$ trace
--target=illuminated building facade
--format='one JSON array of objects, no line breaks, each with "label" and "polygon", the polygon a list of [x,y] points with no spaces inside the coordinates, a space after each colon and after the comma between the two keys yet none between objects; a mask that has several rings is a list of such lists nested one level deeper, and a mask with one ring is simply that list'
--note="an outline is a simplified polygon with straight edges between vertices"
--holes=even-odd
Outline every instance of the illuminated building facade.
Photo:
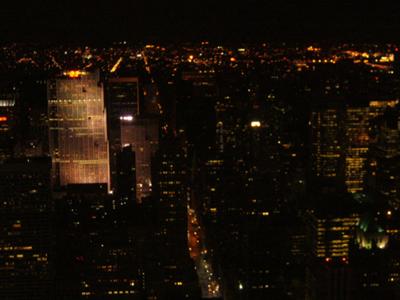
[{"label": "illuminated building facade", "polygon": [[12,156],[14,148],[16,141],[16,121],[15,117],[16,113],[18,93],[14,87],[5,86],[7,87],[0,87],[0,145],[0,161],[8,158]]},{"label": "illuminated building facade", "polygon": [[383,100],[379,100],[357,105],[353,104],[344,106],[339,103],[333,103],[329,106],[319,109],[313,111],[310,123],[311,128],[312,150],[312,168],[313,176],[320,178],[330,178],[346,185],[349,192],[356,193],[364,191],[365,186],[364,182],[367,173],[366,166],[368,153],[371,145],[371,122],[385,112],[386,108],[395,105],[397,101]]},{"label": "illuminated building facade", "polygon": [[53,242],[51,228],[51,216],[52,210],[50,198],[50,169],[51,163],[48,158],[11,159],[1,165],[0,172],[0,292],[0,299],[22,300],[27,299],[38,300],[53,299],[53,290],[54,284],[52,280],[53,268],[51,251]]},{"label": "illuminated building facade", "polygon": [[311,216],[311,224],[310,234],[313,236],[311,250],[314,256],[318,258],[329,262],[333,259],[348,259],[351,240],[354,238],[354,232],[359,220],[359,216],[356,214],[351,214],[347,216],[323,217],[312,214]]},{"label": "illuminated building facade", "polygon": [[394,107],[398,102],[394,100],[380,100],[378,101],[371,101],[367,104],[363,106],[350,106],[346,108],[346,117],[345,132],[346,136],[345,149],[345,183],[349,192],[355,193],[364,191],[365,186],[364,182],[367,174],[367,168],[366,168],[368,153],[371,147],[372,121],[385,113],[387,108]]},{"label": "illuminated building facade", "polygon": [[308,257],[306,268],[306,299],[353,299],[350,297],[352,285],[351,269],[349,265],[349,258],[354,241],[356,229],[359,223],[360,218],[351,195],[345,191],[344,186],[342,191],[335,188],[325,188],[318,193],[314,199],[315,206],[307,211],[305,217],[305,222],[307,225]]},{"label": "illuminated building facade", "polygon": [[52,181],[54,186],[65,186],[69,184],[80,184],[109,183],[109,162],[106,123],[106,112],[103,94],[103,86],[100,80],[99,72],[90,73],[78,71],[71,71],[64,74],[65,76],[49,81],[48,86],[49,141],[53,167]]},{"label": "illuminated building facade", "polygon": [[359,223],[360,217],[357,209],[357,205],[351,193],[347,193],[345,186],[339,187],[327,185],[308,195],[312,202],[311,208],[306,211],[305,219],[307,226],[310,256],[317,260],[330,262],[329,261],[337,259],[348,259],[351,243],[350,241],[355,238],[355,229]]},{"label": "illuminated building facade", "polygon": [[117,154],[122,150],[121,139],[121,123],[125,120],[132,119],[139,114],[139,79],[136,77],[120,77],[116,78],[110,78],[107,80],[106,87],[107,119],[107,125],[110,150],[110,161],[111,183],[112,190],[116,188],[117,170],[116,166],[117,162]]},{"label": "illuminated building facade", "polygon": [[369,123],[370,119],[369,112],[369,107],[349,107],[346,111],[346,136],[345,173],[345,183],[349,192],[355,193],[363,191],[364,180],[366,173],[365,165],[370,142],[369,135]]},{"label": "illuminated building facade", "polygon": [[335,178],[340,179],[344,177],[344,159],[343,142],[344,135],[342,121],[343,123],[343,118],[344,108],[334,106],[316,110],[312,112],[310,121],[311,131],[311,159],[313,176],[320,178]]}]

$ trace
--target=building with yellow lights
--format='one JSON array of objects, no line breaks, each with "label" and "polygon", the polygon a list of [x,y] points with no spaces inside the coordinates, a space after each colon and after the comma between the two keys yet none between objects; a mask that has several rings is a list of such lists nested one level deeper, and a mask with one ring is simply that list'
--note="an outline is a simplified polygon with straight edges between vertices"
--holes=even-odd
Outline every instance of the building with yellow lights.
[{"label": "building with yellow lights", "polygon": [[326,179],[333,179],[346,185],[348,192],[355,193],[363,192],[365,187],[364,183],[367,173],[367,159],[371,144],[371,122],[376,118],[382,115],[388,107],[392,107],[397,104],[397,101],[389,100],[377,100],[358,105],[352,104],[338,104],[328,105],[321,109],[315,109],[311,114],[311,119],[310,123],[311,131],[311,158],[313,176]]},{"label": "building with yellow lights", "polygon": [[308,209],[305,215],[305,221],[307,225],[308,257],[308,262],[306,268],[306,299],[351,299],[351,274],[349,266],[349,258],[355,238],[356,229],[359,223],[360,217],[351,194],[333,188],[322,190],[314,197],[314,205],[312,209]]},{"label": "building with yellow lights", "polygon": [[48,81],[48,88],[49,143],[52,160],[52,178],[54,186],[65,186],[71,184],[89,184],[104,183],[109,184],[109,168],[108,145],[106,125],[106,112],[103,93],[103,88],[98,71],[91,73],[79,71],[64,72],[64,76]]},{"label": "building with yellow lights", "polygon": [[50,199],[50,158],[32,158],[26,159],[22,158],[9,160],[1,165],[0,172],[0,289],[0,299],[30,299],[34,300],[51,299],[53,295],[53,265],[52,246],[54,242],[51,233],[51,219],[52,207]]}]

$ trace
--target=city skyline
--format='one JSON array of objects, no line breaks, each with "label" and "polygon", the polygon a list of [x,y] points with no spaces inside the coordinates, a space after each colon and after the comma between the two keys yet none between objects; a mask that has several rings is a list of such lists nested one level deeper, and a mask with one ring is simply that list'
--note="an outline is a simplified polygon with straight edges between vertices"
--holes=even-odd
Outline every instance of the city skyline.
[{"label": "city skyline", "polygon": [[147,2],[81,3],[44,1],[18,6],[8,2],[0,16],[0,33],[5,32],[0,49],[0,298],[10,300],[305,300],[351,300],[400,299],[400,43],[396,38],[396,7],[348,4],[344,6],[252,0],[236,4],[225,2]]}]

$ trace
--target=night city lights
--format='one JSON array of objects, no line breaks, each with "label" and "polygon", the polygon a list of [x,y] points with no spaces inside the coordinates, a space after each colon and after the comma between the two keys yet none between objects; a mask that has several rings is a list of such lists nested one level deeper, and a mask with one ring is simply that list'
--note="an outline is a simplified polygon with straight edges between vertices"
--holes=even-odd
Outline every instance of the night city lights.
[{"label": "night city lights", "polygon": [[0,300],[363,300],[400,299],[400,24],[400,5],[349,1],[345,5],[325,2],[261,0],[234,1],[144,1],[122,0],[110,2],[37,0],[25,3],[4,1],[0,15]]}]

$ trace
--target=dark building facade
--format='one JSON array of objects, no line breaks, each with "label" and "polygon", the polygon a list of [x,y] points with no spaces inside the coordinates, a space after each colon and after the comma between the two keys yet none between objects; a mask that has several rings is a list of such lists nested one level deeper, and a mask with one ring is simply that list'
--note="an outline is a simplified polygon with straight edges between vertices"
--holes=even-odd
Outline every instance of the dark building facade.
[{"label": "dark building facade", "polygon": [[54,277],[54,261],[52,221],[53,212],[50,195],[50,167],[51,163],[48,158],[21,158],[6,161],[0,165],[0,221],[1,225],[0,236],[0,298],[13,300],[32,299],[53,299]]}]

